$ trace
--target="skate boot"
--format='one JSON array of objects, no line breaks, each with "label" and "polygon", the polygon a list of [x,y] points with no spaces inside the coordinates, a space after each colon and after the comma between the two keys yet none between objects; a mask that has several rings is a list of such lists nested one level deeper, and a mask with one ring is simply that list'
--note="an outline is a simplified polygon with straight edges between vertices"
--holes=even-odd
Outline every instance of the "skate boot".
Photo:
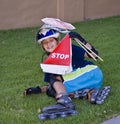
[{"label": "skate boot", "polygon": [[100,91],[100,89],[92,89],[88,94],[88,100],[91,102],[89,103],[96,104],[103,104],[106,99],[108,96],[110,92],[110,86],[105,86],[107,87],[103,87]]},{"label": "skate boot", "polygon": [[42,110],[42,113],[38,115],[38,117],[40,120],[53,119],[57,118],[58,117],[62,117],[62,118],[67,116],[70,115],[77,115],[78,113],[79,112],[75,111],[75,108],[71,100],[67,95],[64,95],[57,100],[57,104],[55,105],[50,106],[46,107],[45,106]]},{"label": "skate boot", "polygon": [[75,91],[74,96],[75,100],[76,98],[83,99],[87,99],[88,98],[88,94],[91,89],[80,89],[82,90]]},{"label": "skate boot", "polygon": [[105,86],[107,87],[103,87],[100,91],[99,89],[99,92],[96,98],[96,104],[103,104],[105,100],[108,96],[110,92],[110,86]]},{"label": "skate boot", "polygon": [[93,104],[103,104],[105,100],[109,94],[110,90],[110,86],[106,86],[104,87],[100,90],[101,89],[93,89],[95,88],[91,89],[83,89],[76,91],[75,90],[74,96],[75,100],[76,98],[83,99],[88,99],[89,102]]}]

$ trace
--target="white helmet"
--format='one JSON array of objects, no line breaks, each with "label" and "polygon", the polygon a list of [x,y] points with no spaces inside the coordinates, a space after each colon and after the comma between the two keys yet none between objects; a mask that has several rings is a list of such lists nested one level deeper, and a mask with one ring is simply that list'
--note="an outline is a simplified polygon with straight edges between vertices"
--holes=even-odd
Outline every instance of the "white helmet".
[{"label": "white helmet", "polygon": [[60,36],[59,32],[54,31],[56,30],[50,29],[45,29],[47,28],[43,29],[40,29],[37,34],[36,39],[37,42],[40,43],[44,40],[51,37],[58,38],[59,38],[59,34]]}]

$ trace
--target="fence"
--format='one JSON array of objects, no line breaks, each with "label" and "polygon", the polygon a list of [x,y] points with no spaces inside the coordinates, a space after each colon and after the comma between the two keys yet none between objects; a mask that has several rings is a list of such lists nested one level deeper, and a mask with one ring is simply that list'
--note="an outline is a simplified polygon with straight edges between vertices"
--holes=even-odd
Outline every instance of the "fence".
[{"label": "fence", "polygon": [[29,27],[40,26],[41,24],[41,18],[48,17],[52,17],[59,18],[62,20],[69,22],[78,22],[90,19],[93,19],[107,17],[111,16],[120,15],[120,0],[0,0],[0,30],[5,29],[13,29],[18,28]]}]

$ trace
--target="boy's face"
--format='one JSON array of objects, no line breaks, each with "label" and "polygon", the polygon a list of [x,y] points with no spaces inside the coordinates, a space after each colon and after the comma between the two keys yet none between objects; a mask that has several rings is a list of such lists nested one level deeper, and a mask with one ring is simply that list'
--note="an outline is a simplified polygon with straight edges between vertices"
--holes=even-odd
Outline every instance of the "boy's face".
[{"label": "boy's face", "polygon": [[41,42],[42,46],[45,50],[46,51],[50,53],[53,52],[53,51],[56,47],[58,43],[57,43],[56,39],[51,37],[51,38],[46,39]]}]

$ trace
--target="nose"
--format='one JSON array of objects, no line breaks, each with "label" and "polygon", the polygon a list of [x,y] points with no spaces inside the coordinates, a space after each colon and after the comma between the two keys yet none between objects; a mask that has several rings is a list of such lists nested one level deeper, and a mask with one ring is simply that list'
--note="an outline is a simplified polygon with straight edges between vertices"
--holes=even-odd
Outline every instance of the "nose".
[{"label": "nose", "polygon": [[47,44],[46,44],[48,48],[51,47],[51,42],[47,42]]}]

